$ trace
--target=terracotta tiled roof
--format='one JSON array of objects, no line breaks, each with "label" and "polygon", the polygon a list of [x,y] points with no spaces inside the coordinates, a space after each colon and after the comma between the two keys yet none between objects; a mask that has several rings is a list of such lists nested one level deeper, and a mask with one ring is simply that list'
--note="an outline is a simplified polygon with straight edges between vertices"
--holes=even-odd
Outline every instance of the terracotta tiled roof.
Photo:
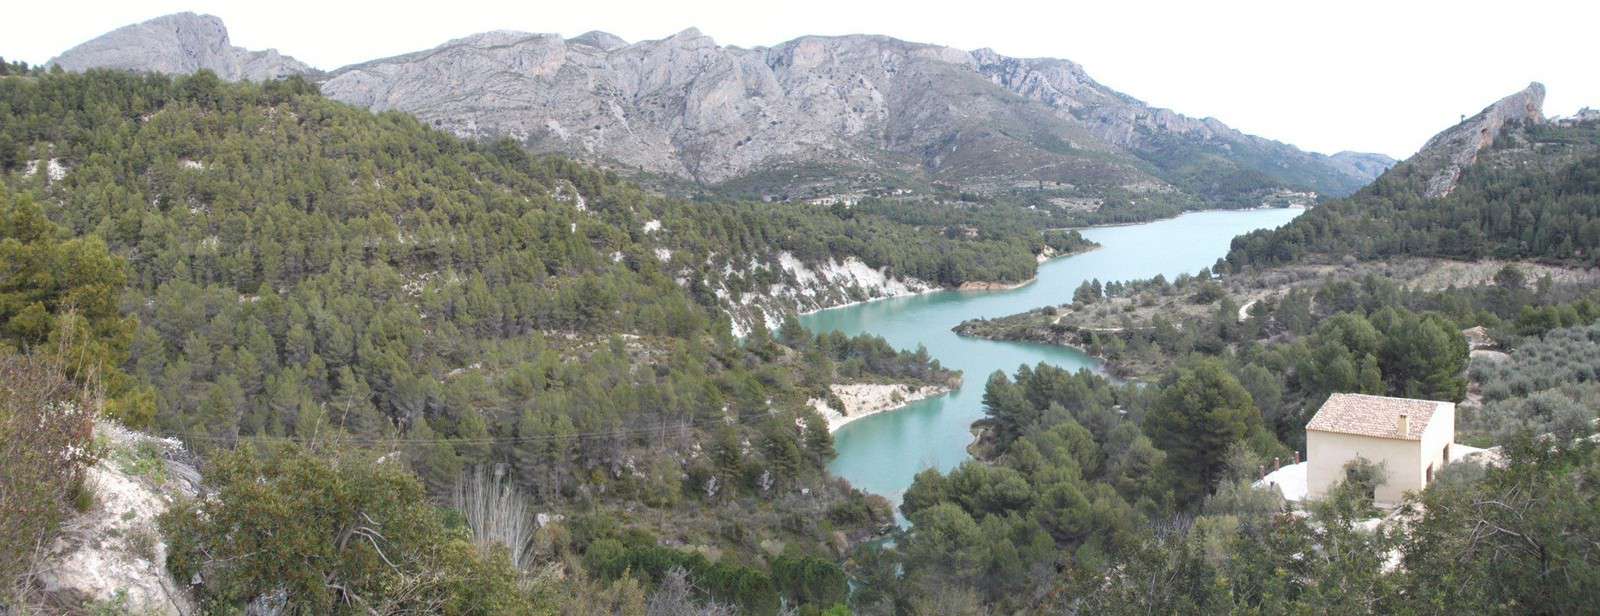
[{"label": "terracotta tiled roof", "polygon": [[[1311,430],[1410,440],[1419,440],[1439,406],[1452,403],[1446,402],[1356,394],[1336,393],[1331,395],[1306,426],[1306,430]],[[1409,428],[1408,433],[1400,434],[1397,421],[1402,414],[1408,416]]]}]

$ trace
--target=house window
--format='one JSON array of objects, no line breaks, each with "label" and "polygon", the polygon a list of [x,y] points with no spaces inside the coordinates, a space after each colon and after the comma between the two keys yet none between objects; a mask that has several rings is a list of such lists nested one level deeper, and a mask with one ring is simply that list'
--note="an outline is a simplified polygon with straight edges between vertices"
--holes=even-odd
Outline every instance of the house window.
[{"label": "house window", "polygon": [[1426,474],[1425,485],[1433,483],[1434,468],[1431,463],[1426,470]]},{"label": "house window", "polygon": [[1443,454],[1443,459],[1445,463],[1450,463],[1450,444],[1447,443],[1444,447]]}]

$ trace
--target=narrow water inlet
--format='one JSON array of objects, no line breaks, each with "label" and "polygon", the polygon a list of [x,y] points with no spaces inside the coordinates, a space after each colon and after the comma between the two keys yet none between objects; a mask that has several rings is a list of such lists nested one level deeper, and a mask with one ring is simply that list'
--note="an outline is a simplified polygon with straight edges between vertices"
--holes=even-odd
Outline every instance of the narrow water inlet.
[{"label": "narrow water inlet", "polygon": [[1103,245],[1100,249],[1041,264],[1036,283],[1006,291],[945,291],[836,308],[802,316],[801,323],[813,331],[838,330],[850,335],[869,333],[881,336],[898,349],[914,349],[921,344],[944,366],[964,371],[964,386],[951,394],[914,403],[905,408],[860,419],[840,429],[834,436],[837,455],[829,470],[861,489],[887,497],[897,505],[917,473],[930,467],[948,471],[968,458],[966,447],[973,439],[969,425],[982,417],[983,386],[994,371],[1012,373],[1020,366],[1043,362],[1067,369],[1100,368],[1097,361],[1073,349],[1051,345],[992,341],[958,336],[950,329],[966,319],[998,317],[1071,301],[1072,292],[1085,280],[1115,281],[1149,278],[1159,274],[1171,278],[1214,265],[1227,251],[1233,237],[1257,229],[1279,227],[1304,211],[1297,208],[1198,212],[1152,223],[1085,229],[1082,235]]}]

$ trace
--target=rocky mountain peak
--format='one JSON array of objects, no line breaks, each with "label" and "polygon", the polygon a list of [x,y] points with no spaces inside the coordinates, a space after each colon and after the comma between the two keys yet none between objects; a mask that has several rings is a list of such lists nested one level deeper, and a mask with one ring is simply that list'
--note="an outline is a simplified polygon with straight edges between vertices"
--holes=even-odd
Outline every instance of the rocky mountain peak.
[{"label": "rocky mountain peak", "polygon": [[691,27],[675,33],[658,43],[687,48],[712,48],[717,47],[715,40],[701,32],[698,28]]},{"label": "rocky mountain peak", "polygon": [[449,41],[435,49],[459,46],[467,46],[484,48],[508,46],[518,44],[531,38],[552,36],[512,30],[496,30],[477,33]]},{"label": "rocky mountain peak", "polygon": [[231,45],[228,32],[221,19],[215,16],[185,12],[163,16],[115,30],[68,50],[48,63],[69,70],[101,68],[183,74],[209,69],[223,79],[260,81],[314,72],[309,66],[274,50],[252,51]]},{"label": "rocky mountain peak", "polygon": [[596,30],[587,32],[567,40],[570,43],[584,45],[606,51],[611,51],[625,47],[629,44],[626,40],[620,37],[606,32]]},{"label": "rocky mountain peak", "polygon": [[[971,51],[877,35],[806,36],[764,48],[723,47],[694,27],[663,38],[633,43],[597,30],[566,39],[557,35],[495,30],[452,40],[436,47],[317,73],[323,95],[358,107],[409,112],[428,124],[467,138],[510,137],[537,151],[555,152],[703,184],[730,186],[740,194],[782,198],[877,188],[892,183],[916,188],[942,182],[980,193],[1046,185],[1086,195],[1188,192],[1192,198],[1253,206],[1263,194],[1284,190],[1347,194],[1370,180],[1370,166],[1353,165],[1234,130],[1217,120],[1193,118],[1143,103],[1093,80],[1079,64],[1064,59],[1008,57],[988,48]],[[72,49],[56,61],[68,69],[111,68],[181,73],[209,68],[225,79],[265,79],[313,70],[275,53],[233,48],[219,18],[181,13],[120,29]]]},{"label": "rocky mountain peak", "polygon": [[1426,197],[1437,198],[1448,195],[1454,188],[1462,170],[1476,161],[1478,154],[1491,145],[1507,123],[1537,124],[1546,121],[1542,111],[1546,88],[1540,83],[1534,82],[1522,90],[1505,97],[1485,108],[1481,112],[1442,132],[1430,139],[1416,156],[1419,160],[1439,161],[1439,169],[1429,178]]}]

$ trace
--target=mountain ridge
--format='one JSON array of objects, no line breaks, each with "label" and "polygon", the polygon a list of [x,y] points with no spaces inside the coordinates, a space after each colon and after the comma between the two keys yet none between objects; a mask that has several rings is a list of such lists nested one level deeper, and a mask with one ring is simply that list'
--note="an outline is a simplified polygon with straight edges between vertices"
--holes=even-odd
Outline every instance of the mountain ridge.
[{"label": "mountain ridge", "polygon": [[[660,39],[631,42],[599,30],[572,37],[504,30],[467,35],[424,50],[366,61],[323,72],[273,52],[252,52],[227,45],[226,30],[218,17],[183,13],[128,26],[66,51],[51,62],[73,70],[96,67],[180,73],[209,68],[230,81],[307,74],[333,99],[376,110],[400,110],[465,138],[512,137],[534,150],[568,155],[754,196],[783,199],[889,187],[946,187],[983,194],[1049,187],[1065,196],[1195,200],[1215,204],[1256,205],[1264,195],[1288,191],[1346,195],[1371,180],[1388,158],[1369,154],[1361,166],[1236,130],[1213,118],[1193,118],[1106,87],[1069,59],[1007,57],[989,48],[970,51],[876,35],[804,36],[766,47],[723,46],[693,27]],[[204,31],[198,42],[170,42],[173,31]],[[254,53],[279,60],[244,71]],[[140,48],[140,36],[152,40],[141,53],[107,52]]]}]

